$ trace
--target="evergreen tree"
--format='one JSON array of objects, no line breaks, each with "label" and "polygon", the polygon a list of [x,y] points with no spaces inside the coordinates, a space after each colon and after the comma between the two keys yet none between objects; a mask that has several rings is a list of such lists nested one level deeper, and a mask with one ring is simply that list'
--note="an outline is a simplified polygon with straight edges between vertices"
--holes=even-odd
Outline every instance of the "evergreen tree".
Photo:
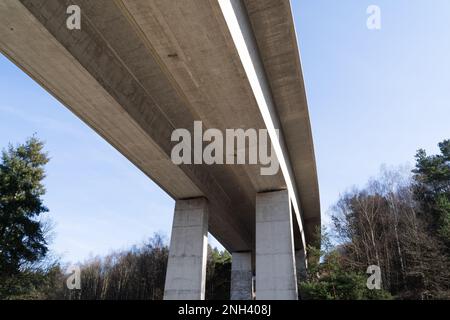
[{"label": "evergreen tree", "polygon": [[43,143],[33,136],[24,144],[14,147],[10,145],[7,149],[2,151],[0,165],[0,283],[5,283],[5,279],[17,275],[26,267],[38,261],[46,255],[48,249],[43,225],[39,219],[40,215],[48,210],[43,203],[42,196],[46,193],[42,182],[45,177],[44,165],[50,160],[43,150]]},{"label": "evergreen tree", "polygon": [[450,250],[450,140],[445,140],[439,144],[440,154],[434,155],[429,155],[422,149],[417,152],[416,157],[416,167],[413,171],[415,175],[414,178],[415,183],[414,188],[414,193],[416,201],[418,201],[421,207],[421,214],[429,223],[430,231],[438,235],[441,241],[445,243],[449,252]]}]

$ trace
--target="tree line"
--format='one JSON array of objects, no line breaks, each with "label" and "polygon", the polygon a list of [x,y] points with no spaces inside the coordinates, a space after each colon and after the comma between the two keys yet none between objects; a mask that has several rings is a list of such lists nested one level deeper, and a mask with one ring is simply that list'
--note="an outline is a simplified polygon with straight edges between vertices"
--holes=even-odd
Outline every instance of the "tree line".
[{"label": "tree line", "polygon": [[[71,281],[60,265],[54,266],[52,275],[56,280],[52,282],[56,285],[51,291],[47,291],[46,299],[81,300],[159,300],[163,299],[166,269],[168,258],[168,248],[161,235],[156,234],[141,246],[110,254],[105,257],[96,257],[80,265],[81,284],[80,289],[69,289],[66,281]],[[225,251],[219,251],[208,246],[206,299],[229,299],[230,284],[228,275],[231,271],[231,256]]]},{"label": "tree line", "polygon": [[[331,211],[332,221],[331,230],[322,232],[322,251],[314,247],[309,248],[310,255],[322,258],[320,263],[313,263],[310,269],[308,281],[301,285],[305,296],[313,298],[333,299],[360,298],[437,299],[450,299],[450,139],[439,143],[440,154],[430,156],[423,150],[417,151],[415,167],[410,174],[405,174],[400,170],[382,169],[379,177],[370,180],[364,188],[356,188],[342,195]],[[367,290],[365,283],[367,266],[376,265],[381,269],[382,291]]]},{"label": "tree line", "polygon": [[[430,156],[423,150],[417,151],[415,167],[410,174],[397,170],[382,169],[379,177],[370,180],[365,187],[352,189],[341,196],[331,210],[332,223],[320,231],[321,244],[308,246],[309,269],[306,278],[299,279],[299,294],[301,299],[450,299],[450,140],[445,140],[439,144],[440,153]],[[81,289],[68,290],[67,284],[66,264],[52,258],[48,251],[48,240],[49,224],[41,215],[49,210],[43,205],[45,166],[49,160],[42,142],[33,137],[21,145],[9,147],[2,151],[0,165],[0,299],[118,299],[162,299],[168,254],[168,247],[161,235],[155,235],[142,245],[101,257],[94,258],[80,265],[81,275]],[[206,299],[228,299],[230,287],[231,254],[208,247]],[[381,274],[381,290],[370,290],[366,285],[367,277],[366,268],[373,265],[379,267]]]},{"label": "tree line", "polygon": [[[48,252],[48,245],[50,225],[47,220],[42,218],[42,214],[49,211],[43,204],[42,196],[46,193],[43,181],[45,177],[45,166],[49,160],[48,154],[44,151],[44,143],[34,136],[23,144],[16,146],[10,145],[2,151],[0,161],[0,299],[162,299],[168,255],[168,247],[161,235],[156,234],[143,244],[124,251],[113,253],[104,257],[96,257],[80,265],[81,289],[68,290],[67,284],[67,265],[52,257]],[[231,264],[231,257],[229,253],[208,247],[206,295],[207,299],[227,299],[229,296]]]}]

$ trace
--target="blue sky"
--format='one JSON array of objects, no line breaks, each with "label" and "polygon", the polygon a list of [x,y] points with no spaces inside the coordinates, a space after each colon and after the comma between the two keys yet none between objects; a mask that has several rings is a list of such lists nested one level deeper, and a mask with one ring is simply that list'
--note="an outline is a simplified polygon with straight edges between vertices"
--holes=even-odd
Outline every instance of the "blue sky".
[{"label": "blue sky", "polygon": [[[375,0],[371,1],[357,0],[292,0],[300,46],[314,139],[323,217],[327,222],[327,210],[337,199],[340,194],[354,185],[363,185],[371,177],[377,174],[381,165],[413,165],[415,152],[419,147],[437,153],[437,143],[450,135],[450,0]],[[169,240],[174,201],[114,149],[5,58],[0,55],[0,146],[23,141],[34,133],[45,142],[51,157],[47,170],[45,203],[50,209],[49,215],[55,224],[54,237],[50,249],[64,260],[77,261],[140,243],[155,232],[164,233]],[[368,30],[366,9],[373,3],[381,8],[381,30]]]},{"label": "blue sky", "polygon": [[[323,215],[340,194],[354,185],[364,185],[369,177],[377,175],[381,164],[391,166],[414,165],[414,154],[419,147],[431,152],[438,152],[437,142],[450,137],[450,0],[371,0],[342,0],[338,1],[322,0],[292,0],[299,41],[314,138]],[[366,9],[373,3],[381,8],[381,30],[369,30],[366,25],[367,18]]]}]

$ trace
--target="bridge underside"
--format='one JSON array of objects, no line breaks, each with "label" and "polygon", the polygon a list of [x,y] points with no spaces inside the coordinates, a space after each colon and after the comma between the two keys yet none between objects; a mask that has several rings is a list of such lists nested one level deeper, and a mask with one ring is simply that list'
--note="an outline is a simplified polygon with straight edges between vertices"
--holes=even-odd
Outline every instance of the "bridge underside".
[{"label": "bridge underside", "polygon": [[[202,120],[204,129],[216,128],[224,132],[226,128],[263,129],[267,126],[246,69],[219,2],[204,0],[180,1],[148,0],[5,0],[0,2],[0,43],[2,52],[133,163],[176,200],[177,204],[190,199],[207,199],[207,229],[231,252],[251,252],[251,270],[255,267],[258,232],[258,194],[289,189],[286,177],[281,170],[276,175],[262,176],[258,165],[174,165],[170,159],[172,147],[171,136],[174,129],[183,128],[193,131],[193,121]],[[302,251],[306,244],[313,242],[316,228],[320,225],[320,211],[316,171],[310,125],[296,38],[289,1],[244,0],[240,19],[245,19],[252,33],[251,39],[258,50],[252,54],[261,64],[266,84],[266,93],[275,106],[274,117],[283,142],[282,150],[287,161],[294,192],[289,194],[284,212],[291,212],[292,207],[289,198],[297,198],[291,225],[295,250]],[[81,9],[81,30],[69,30],[66,26],[68,5],[78,5]]]}]

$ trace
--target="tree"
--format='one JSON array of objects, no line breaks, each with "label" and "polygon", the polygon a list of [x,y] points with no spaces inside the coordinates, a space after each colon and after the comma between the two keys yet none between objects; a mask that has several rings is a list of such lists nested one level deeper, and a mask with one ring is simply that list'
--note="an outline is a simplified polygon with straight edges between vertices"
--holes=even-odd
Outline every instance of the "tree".
[{"label": "tree", "polygon": [[[159,300],[163,299],[166,272],[169,252],[169,248],[161,235],[156,234],[141,246],[134,246],[127,250],[114,252],[104,257],[96,257],[80,265],[81,275],[81,289],[69,290],[65,285],[65,281],[68,277],[61,272],[66,268],[51,268],[45,273],[47,281],[41,284],[41,295],[50,299],[89,300]],[[230,287],[231,255],[226,251],[219,251],[208,246],[207,274],[206,285],[206,299],[228,299]],[[50,291],[48,283],[54,286]]]},{"label": "tree", "polygon": [[306,281],[300,282],[299,290],[301,299],[314,300],[356,300],[391,299],[391,295],[386,290],[369,290],[366,285],[367,277],[363,268],[359,270],[350,268],[344,261],[344,254],[345,248],[342,246],[333,246],[326,228],[323,226],[321,238],[321,249],[313,246],[308,246],[309,268]]},{"label": "tree", "polygon": [[370,265],[378,265],[381,270],[383,288],[399,298],[425,299],[434,298],[445,298],[449,296],[450,282],[450,263],[449,254],[445,252],[442,238],[444,222],[439,214],[447,205],[440,200],[449,183],[445,168],[433,156],[432,160],[421,152],[414,179],[404,178],[396,171],[383,170],[381,176],[371,180],[365,188],[353,190],[342,196],[333,210],[333,220],[338,243],[341,247],[341,259],[343,267],[349,271],[363,270]]},{"label": "tree", "polygon": [[208,245],[207,273],[206,278],[206,289],[205,295],[207,300],[226,300],[230,299],[231,266],[231,262],[232,258],[229,252],[225,250],[220,252],[217,248],[212,249],[210,245]]},{"label": "tree", "polygon": [[17,275],[27,267],[43,258],[48,251],[43,222],[39,220],[40,215],[48,210],[43,203],[42,196],[46,193],[42,182],[45,177],[44,167],[50,159],[43,150],[44,144],[33,136],[23,144],[16,147],[10,145],[7,149],[2,151],[0,166],[0,282],[5,283],[5,279]]},{"label": "tree", "polygon": [[450,254],[450,140],[445,140],[439,144],[440,154],[436,155],[429,155],[422,149],[417,152],[416,157],[416,167],[413,171],[414,175],[414,195],[416,200],[420,205],[420,212],[422,216],[429,224],[430,231],[435,232],[439,237],[447,246],[447,250]]}]

